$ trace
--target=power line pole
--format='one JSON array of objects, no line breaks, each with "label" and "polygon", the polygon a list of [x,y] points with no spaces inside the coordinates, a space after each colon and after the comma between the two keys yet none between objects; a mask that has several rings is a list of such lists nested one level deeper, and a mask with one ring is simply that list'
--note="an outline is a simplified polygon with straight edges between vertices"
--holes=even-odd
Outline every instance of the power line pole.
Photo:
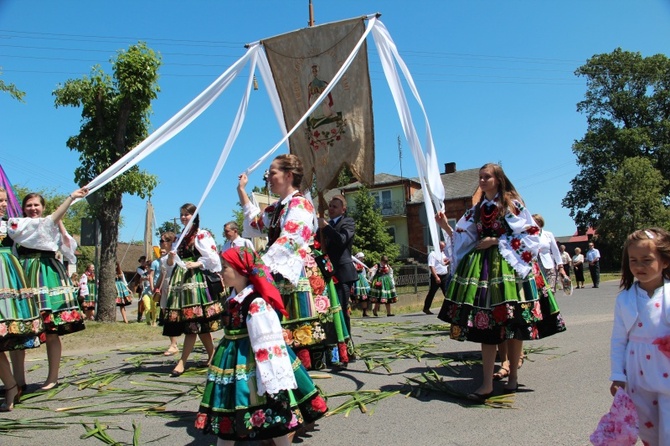
[{"label": "power line pole", "polygon": [[400,175],[401,179],[403,177],[402,170],[402,148],[400,136],[398,136],[397,139],[398,150],[400,167]]},{"label": "power line pole", "polygon": [[314,12],[312,2],[312,0],[309,0],[309,16],[308,25],[309,27],[313,27],[314,25]]}]

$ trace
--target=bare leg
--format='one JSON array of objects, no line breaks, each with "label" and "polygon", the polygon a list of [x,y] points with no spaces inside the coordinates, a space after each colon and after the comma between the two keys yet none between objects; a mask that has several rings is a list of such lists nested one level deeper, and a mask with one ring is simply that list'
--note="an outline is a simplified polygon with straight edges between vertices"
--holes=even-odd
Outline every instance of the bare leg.
[{"label": "bare leg", "polygon": [[291,443],[291,441],[288,434],[283,436],[273,438],[273,439],[275,446],[289,446]]},{"label": "bare leg", "polygon": [[196,339],[196,334],[186,334],[185,336],[183,348],[181,358],[178,362],[174,369],[174,372],[181,373],[185,370],[185,366],[189,356],[193,349]]},{"label": "bare leg", "polygon": [[10,356],[12,364],[12,369],[14,378],[19,387],[23,387],[26,383],[25,368],[25,350],[10,350]]},{"label": "bare leg", "polygon": [[202,333],[198,335],[198,336],[203,344],[207,353],[208,357],[208,365],[210,364],[213,356],[214,350],[213,340],[212,337],[211,333]]},{"label": "bare leg", "polygon": [[178,339],[178,337],[176,337],[170,336],[170,345],[169,347],[164,353],[165,356],[171,356],[176,354],[179,352],[177,343]]},{"label": "bare leg", "polygon": [[510,365],[510,372],[508,380],[506,386],[505,385],[506,390],[514,390],[518,385],[518,368],[519,358],[521,357],[523,346],[522,340],[511,339],[507,341],[508,345],[508,354]]},{"label": "bare leg", "polygon": [[387,316],[388,316],[392,315],[391,310],[391,305],[390,303],[386,303],[385,305]]},{"label": "bare leg", "polygon": [[497,346],[494,344],[481,344],[482,358],[482,366],[483,380],[481,386],[474,392],[481,395],[491,393],[493,390],[493,375]]},{"label": "bare leg", "polygon": [[124,323],[128,323],[127,315],[126,313],[125,306],[121,306],[120,309],[120,310]]},{"label": "bare leg", "polygon": [[46,344],[48,363],[48,375],[43,387],[43,389],[47,390],[53,387],[58,381],[59,368],[62,351],[62,345],[59,336],[56,334],[46,334]]},{"label": "bare leg", "polygon": [[10,368],[9,362],[4,352],[0,352],[0,377],[5,387],[5,401],[4,406],[10,410],[13,408],[13,403],[15,398],[18,393],[18,387]]},{"label": "bare leg", "polygon": [[509,376],[509,365],[508,352],[507,341],[505,341],[500,344],[498,344],[497,349],[498,355],[500,362],[500,367],[494,375],[494,379],[501,379]]}]

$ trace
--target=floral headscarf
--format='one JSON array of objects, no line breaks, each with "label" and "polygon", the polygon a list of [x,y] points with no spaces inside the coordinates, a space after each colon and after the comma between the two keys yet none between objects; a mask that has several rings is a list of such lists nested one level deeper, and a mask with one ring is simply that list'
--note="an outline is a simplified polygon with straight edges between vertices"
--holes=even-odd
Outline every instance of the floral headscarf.
[{"label": "floral headscarf", "polygon": [[281,312],[284,316],[288,316],[279,292],[269,269],[264,263],[259,255],[254,251],[246,247],[233,247],[221,253],[221,257],[232,267],[239,273],[247,277],[249,281],[254,288],[271,307],[277,311]]}]

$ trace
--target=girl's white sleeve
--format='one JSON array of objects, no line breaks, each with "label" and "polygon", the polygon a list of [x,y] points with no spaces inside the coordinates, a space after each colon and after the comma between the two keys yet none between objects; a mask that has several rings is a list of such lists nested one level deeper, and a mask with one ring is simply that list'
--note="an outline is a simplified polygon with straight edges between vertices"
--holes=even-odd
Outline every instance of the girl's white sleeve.
[{"label": "girl's white sleeve", "polygon": [[474,220],[475,207],[471,207],[458,221],[453,234],[453,240],[452,271],[455,271],[460,261],[461,260],[476,247],[478,240],[478,233],[476,224]]},{"label": "girl's white sleeve", "polygon": [[617,298],[615,305],[614,319],[611,337],[610,356],[611,369],[610,380],[617,381],[626,382],[627,378],[625,372],[625,354],[628,341],[628,331],[624,323],[622,311],[625,311],[624,300],[627,296],[626,293],[621,293]]},{"label": "girl's white sleeve", "polygon": [[214,239],[208,231],[204,230],[199,230],[195,239],[195,247],[201,255],[197,261],[203,264],[202,269],[214,272],[220,272],[222,269],[221,264]]},{"label": "girl's white sleeve", "polygon": [[498,246],[500,253],[503,257],[523,279],[532,271],[532,262],[538,255],[540,243],[540,229],[535,222],[527,208],[518,201],[514,201],[515,213],[508,211],[505,217],[507,223],[512,231],[511,235],[504,235],[500,236]]},{"label": "girl's white sleeve", "polygon": [[304,267],[304,258],[310,254],[309,245],[313,243],[313,208],[310,202],[303,197],[295,196],[286,204],[280,215],[281,231],[277,239],[261,257],[272,272],[280,274],[296,286]]}]

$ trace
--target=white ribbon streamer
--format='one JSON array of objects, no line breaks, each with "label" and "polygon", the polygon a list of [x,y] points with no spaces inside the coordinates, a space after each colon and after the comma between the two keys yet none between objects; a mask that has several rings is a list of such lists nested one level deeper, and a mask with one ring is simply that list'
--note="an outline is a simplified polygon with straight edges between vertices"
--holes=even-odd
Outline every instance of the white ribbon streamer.
[{"label": "white ribbon streamer", "polygon": [[129,152],[95,178],[88,185],[89,193],[93,193],[137,164],[143,159],[176,135],[194,120],[217,99],[236,77],[250,58],[259,51],[261,45],[256,45],[249,48],[246,54],[237,61],[229,68],[214,82],[169,120]]},{"label": "white ribbon streamer", "polygon": [[[433,249],[436,255],[440,255],[437,227],[434,217],[435,213],[433,205],[439,210],[443,210],[445,193],[437,165],[437,160],[427,115],[410,73],[399,54],[395,45],[384,25],[379,21],[372,30],[373,36],[392,95],[395,103],[405,136],[409,143],[411,151],[416,162],[422,189],[429,193],[424,193],[424,200]],[[398,63],[424,115],[426,130],[426,139],[427,151],[424,155],[411,115],[403,87],[394,63],[393,58]]]},{"label": "white ribbon streamer", "polygon": [[192,226],[194,219],[215,183],[218,178],[243,125],[247,111],[249,98],[253,84],[253,77],[257,63],[260,46],[255,46],[251,55],[250,74],[248,80],[247,87],[242,99],[232,127],[211,178],[201,198],[196,207],[196,210],[189,222],[184,229],[176,242],[175,246],[179,246],[184,237]]}]

